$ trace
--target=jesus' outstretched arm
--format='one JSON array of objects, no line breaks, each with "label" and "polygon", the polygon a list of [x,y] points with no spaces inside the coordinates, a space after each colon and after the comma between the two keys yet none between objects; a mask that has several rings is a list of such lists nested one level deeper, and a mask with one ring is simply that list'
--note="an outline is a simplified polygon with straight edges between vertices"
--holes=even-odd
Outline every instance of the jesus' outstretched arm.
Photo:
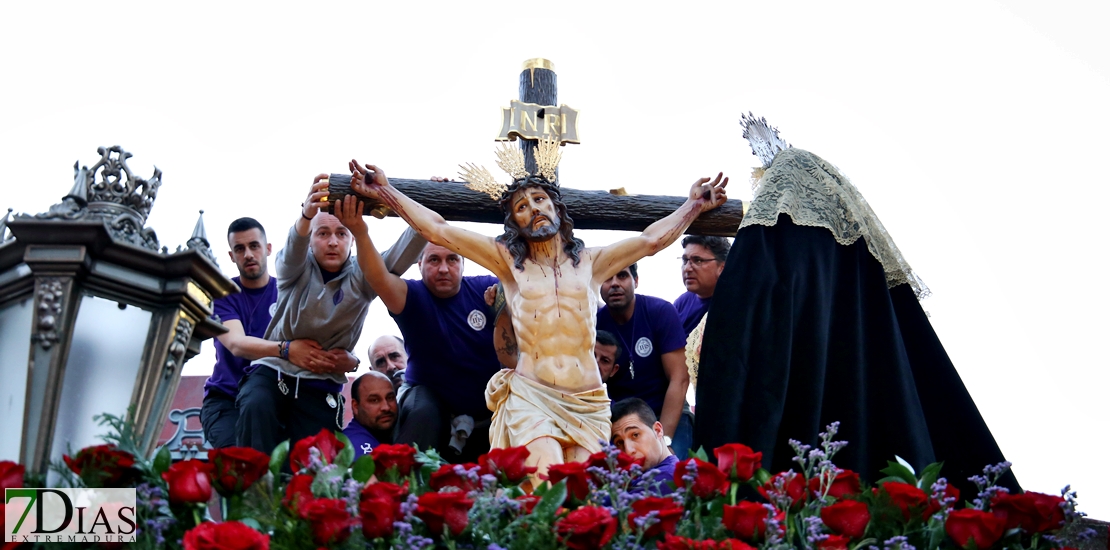
[{"label": "jesus' outstretched arm", "polygon": [[727,199],[725,188],[729,180],[720,173],[713,179],[701,178],[693,184],[686,202],[671,214],[647,227],[641,235],[629,238],[597,250],[593,261],[595,281],[604,281],[646,256],[652,255],[675,242],[701,213],[711,210],[725,203]]}]

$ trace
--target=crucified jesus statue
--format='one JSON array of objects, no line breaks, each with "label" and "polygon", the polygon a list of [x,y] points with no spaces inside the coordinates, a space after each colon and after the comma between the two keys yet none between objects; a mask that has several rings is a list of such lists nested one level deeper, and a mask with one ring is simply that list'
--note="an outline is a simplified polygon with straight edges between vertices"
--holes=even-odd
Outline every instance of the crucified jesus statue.
[{"label": "crucified jesus statue", "polygon": [[[415,202],[390,185],[385,173],[377,166],[350,161],[353,191],[387,205],[428,241],[458,253],[490,270],[502,283],[517,340],[518,354],[516,368],[502,370],[488,382],[485,402],[494,413],[490,431],[491,447],[526,446],[530,452],[527,465],[538,467],[538,475],[545,475],[550,464],[584,460],[610,438],[610,404],[594,357],[595,321],[601,283],[635,262],[672,244],[700,214],[725,203],[728,178],[701,178],[694,183],[684,204],[670,215],[652,224],[640,235],[600,248],[587,248],[573,234],[573,223],[562,200],[559,186],[545,177],[529,175],[517,179],[501,193],[500,205],[505,216],[505,232],[495,239],[450,225],[439,214]],[[342,206],[341,219],[361,215],[364,206],[349,195]]]}]

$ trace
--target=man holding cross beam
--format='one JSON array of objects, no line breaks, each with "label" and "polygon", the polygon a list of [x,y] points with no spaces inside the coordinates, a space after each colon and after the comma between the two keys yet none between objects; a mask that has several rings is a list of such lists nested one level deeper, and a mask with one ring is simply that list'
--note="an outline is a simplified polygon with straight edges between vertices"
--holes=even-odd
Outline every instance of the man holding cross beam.
[{"label": "man holding cross beam", "polygon": [[[573,224],[561,200],[552,162],[541,176],[526,173],[520,158],[510,186],[484,190],[497,197],[505,216],[505,234],[492,238],[449,225],[439,214],[422,206],[395,189],[380,168],[351,161],[353,191],[388,206],[430,242],[448,248],[484,266],[502,281],[520,351],[515,370],[504,369],[490,380],[485,398],[494,415],[490,432],[491,447],[527,446],[530,451],[528,466],[536,466],[542,476],[551,464],[584,460],[610,437],[609,401],[594,358],[595,320],[600,284],[627,266],[672,244],[700,214],[724,203],[727,177],[701,178],[691,187],[689,197],[678,210],[648,227],[642,234],[602,248],[585,249],[583,243],[572,235]],[[365,273],[383,272],[380,257],[374,254],[358,255]],[[361,215],[364,206],[348,196],[343,202],[341,220]]]}]

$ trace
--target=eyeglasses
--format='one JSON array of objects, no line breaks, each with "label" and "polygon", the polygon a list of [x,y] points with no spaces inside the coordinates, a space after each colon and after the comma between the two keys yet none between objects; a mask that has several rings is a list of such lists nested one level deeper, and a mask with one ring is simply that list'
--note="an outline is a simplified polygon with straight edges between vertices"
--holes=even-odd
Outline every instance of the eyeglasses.
[{"label": "eyeglasses", "polygon": [[709,262],[713,262],[717,261],[716,258],[707,258],[682,256],[678,259],[680,259],[683,267],[689,263],[693,263],[694,267],[699,268]]}]

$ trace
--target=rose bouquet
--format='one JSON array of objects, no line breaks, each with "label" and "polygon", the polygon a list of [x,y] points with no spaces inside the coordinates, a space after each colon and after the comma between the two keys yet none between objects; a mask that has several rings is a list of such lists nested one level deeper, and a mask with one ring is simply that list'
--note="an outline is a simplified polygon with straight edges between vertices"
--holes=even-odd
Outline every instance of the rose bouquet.
[{"label": "rose bouquet", "polygon": [[[643,464],[610,445],[583,462],[553,465],[543,480],[535,480],[527,448],[494,449],[471,464],[446,464],[434,451],[420,452],[410,446],[385,444],[355,461],[353,447],[343,435],[324,430],[310,438],[280,445],[270,456],[243,447],[209,451],[208,461],[187,460],[172,464],[164,448],[148,460],[136,453],[127,423],[106,416],[113,429],[105,445],[87,448],[64,460],[69,484],[138,488],[139,547],[268,549],[273,548],[458,548],[522,550],[613,548],[866,550],[915,548],[1012,549],[1048,549],[1080,544],[1095,533],[1079,524],[1074,492],[1067,488],[1058,496],[1031,492],[1012,494],[994,484],[1010,465],[993,465],[972,479],[980,491],[961,505],[961,494],[942,477],[937,463],[917,472],[901,461],[891,462],[875,485],[867,486],[858,473],[836,468],[832,458],[846,443],[834,440],[838,425],[830,425],[814,448],[794,441],[796,469],[772,474],[761,467],[762,454],[738,443],[715,448],[712,462],[703,450],[678,464],[672,480],[645,477]],[[0,461],[0,482],[6,489],[24,483],[22,466]],[[225,522],[208,520],[206,506],[214,491],[223,497]]]}]

